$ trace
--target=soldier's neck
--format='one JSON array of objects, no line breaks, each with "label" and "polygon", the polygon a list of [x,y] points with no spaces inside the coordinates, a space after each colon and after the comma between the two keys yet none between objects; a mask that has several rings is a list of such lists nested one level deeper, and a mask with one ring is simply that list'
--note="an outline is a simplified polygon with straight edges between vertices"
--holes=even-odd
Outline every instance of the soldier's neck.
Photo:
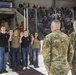
[{"label": "soldier's neck", "polygon": [[53,30],[56,31],[61,31],[59,29],[55,29],[57,30]]}]

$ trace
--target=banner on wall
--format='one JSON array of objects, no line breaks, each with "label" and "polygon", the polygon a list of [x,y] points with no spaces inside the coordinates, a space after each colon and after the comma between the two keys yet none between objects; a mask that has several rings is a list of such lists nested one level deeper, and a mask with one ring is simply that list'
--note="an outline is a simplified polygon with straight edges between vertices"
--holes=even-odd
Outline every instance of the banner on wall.
[{"label": "banner on wall", "polygon": [[12,7],[12,3],[10,2],[0,2],[0,8],[8,8]]}]

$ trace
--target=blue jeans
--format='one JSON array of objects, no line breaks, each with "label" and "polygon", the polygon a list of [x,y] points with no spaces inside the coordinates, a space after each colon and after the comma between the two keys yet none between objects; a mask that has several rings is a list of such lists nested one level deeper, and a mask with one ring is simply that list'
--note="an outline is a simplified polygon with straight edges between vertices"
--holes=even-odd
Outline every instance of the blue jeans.
[{"label": "blue jeans", "polygon": [[28,59],[29,51],[29,47],[25,48],[22,48],[22,52],[23,58],[23,66],[26,67],[28,66]]},{"label": "blue jeans", "polygon": [[34,66],[38,66],[38,58],[39,48],[34,48],[32,49],[33,55],[33,64]]},{"label": "blue jeans", "polygon": [[5,48],[4,47],[0,47],[0,71],[2,69],[3,71],[4,67],[4,60],[5,62],[4,58],[5,52]]},{"label": "blue jeans", "polygon": [[3,70],[6,70],[6,66],[7,62],[8,52],[4,52],[4,59],[3,66]]},{"label": "blue jeans", "polygon": [[31,47],[29,51],[29,55],[30,65],[34,64],[33,63],[33,56],[32,49]]}]

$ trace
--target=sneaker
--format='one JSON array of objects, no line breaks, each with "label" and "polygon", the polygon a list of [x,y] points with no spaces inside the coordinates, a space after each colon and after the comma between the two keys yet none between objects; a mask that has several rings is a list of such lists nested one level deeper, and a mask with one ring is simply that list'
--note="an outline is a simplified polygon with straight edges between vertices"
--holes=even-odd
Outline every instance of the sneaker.
[{"label": "sneaker", "polygon": [[27,67],[23,67],[23,70],[27,69],[25,68]]},{"label": "sneaker", "polygon": [[34,68],[39,68],[39,66],[34,66]]},{"label": "sneaker", "polygon": [[30,69],[30,67],[27,67],[27,69]]},{"label": "sneaker", "polygon": [[9,61],[8,63],[7,61],[7,65],[10,65]]}]

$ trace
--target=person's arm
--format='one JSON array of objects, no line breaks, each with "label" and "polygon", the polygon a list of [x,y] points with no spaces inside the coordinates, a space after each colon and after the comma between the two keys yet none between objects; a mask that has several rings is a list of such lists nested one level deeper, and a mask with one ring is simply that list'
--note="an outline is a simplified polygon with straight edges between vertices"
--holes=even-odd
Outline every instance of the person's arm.
[{"label": "person's arm", "polygon": [[10,35],[8,41],[8,51],[10,51],[10,43],[12,40],[12,35]]},{"label": "person's arm", "polygon": [[10,34],[8,41],[12,41],[12,39],[13,33],[11,31]]},{"label": "person's arm", "polygon": [[72,44],[70,44],[68,51],[68,61],[70,66],[72,66],[72,63],[74,54],[74,50]]},{"label": "person's arm", "polygon": [[34,39],[33,35],[31,38],[31,45],[33,45]]},{"label": "person's arm", "polygon": [[69,42],[68,54],[68,61],[70,66],[72,66],[72,64],[74,53],[74,49],[73,44],[71,36],[72,37],[70,34],[69,38],[70,44]]},{"label": "person's arm", "polygon": [[19,42],[21,45],[22,41],[22,37],[20,37],[20,42]]},{"label": "person's arm", "polygon": [[8,41],[12,41],[12,36],[11,34]]},{"label": "person's arm", "polygon": [[21,45],[22,41],[23,34],[20,34],[20,40],[19,42]]},{"label": "person's arm", "polygon": [[49,37],[45,37],[44,42],[43,40],[42,52],[44,60],[45,67],[48,72],[49,72],[51,64],[52,51],[52,45],[51,47],[52,42],[51,41],[53,40],[48,40],[51,38]]}]

